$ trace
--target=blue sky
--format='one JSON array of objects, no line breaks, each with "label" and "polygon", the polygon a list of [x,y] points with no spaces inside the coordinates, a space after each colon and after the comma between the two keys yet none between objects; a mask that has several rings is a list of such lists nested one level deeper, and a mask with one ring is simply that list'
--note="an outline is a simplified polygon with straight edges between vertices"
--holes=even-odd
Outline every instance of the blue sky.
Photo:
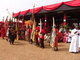
[{"label": "blue sky", "polygon": [[7,15],[8,15],[6,10],[7,8],[10,14],[13,12],[16,12],[14,13],[21,11],[22,11],[33,8],[34,3],[35,3],[35,7],[38,7],[48,5],[57,3],[61,2],[72,1],[70,0],[1,0],[0,3],[0,22],[2,19],[4,15],[5,19]]}]

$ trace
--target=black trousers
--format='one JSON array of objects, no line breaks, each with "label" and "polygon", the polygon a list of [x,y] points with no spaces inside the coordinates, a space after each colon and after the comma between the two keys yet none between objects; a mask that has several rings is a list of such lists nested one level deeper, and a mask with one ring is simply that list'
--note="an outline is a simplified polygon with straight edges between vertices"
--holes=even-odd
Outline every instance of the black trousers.
[{"label": "black trousers", "polygon": [[10,44],[14,44],[14,39],[10,39],[9,43],[10,41]]},{"label": "black trousers", "polygon": [[39,46],[38,39],[37,37],[36,40],[36,45]]},{"label": "black trousers", "polygon": [[41,48],[44,48],[44,39],[41,39]]}]

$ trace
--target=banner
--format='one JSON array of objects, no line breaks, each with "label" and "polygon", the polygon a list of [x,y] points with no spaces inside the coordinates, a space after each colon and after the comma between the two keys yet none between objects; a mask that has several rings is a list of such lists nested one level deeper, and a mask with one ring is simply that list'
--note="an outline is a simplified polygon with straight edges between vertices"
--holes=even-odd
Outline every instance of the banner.
[{"label": "banner", "polygon": [[55,29],[55,25],[54,16],[53,18],[53,23],[52,34],[50,45],[52,47],[56,46],[55,45],[55,36],[56,38]]},{"label": "banner", "polygon": [[35,41],[36,37],[35,39],[36,31],[36,22],[34,18],[33,28],[32,33],[32,39],[34,43]]}]

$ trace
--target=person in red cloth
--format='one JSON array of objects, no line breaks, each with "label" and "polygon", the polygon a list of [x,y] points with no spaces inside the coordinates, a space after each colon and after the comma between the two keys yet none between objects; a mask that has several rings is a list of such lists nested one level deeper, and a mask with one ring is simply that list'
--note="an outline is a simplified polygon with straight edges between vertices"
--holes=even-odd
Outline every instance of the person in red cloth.
[{"label": "person in red cloth", "polygon": [[56,26],[55,28],[55,32],[56,36],[55,39],[55,43],[54,48],[55,46],[54,50],[57,51],[58,49],[58,40],[59,32]]},{"label": "person in red cloth", "polygon": [[38,37],[39,39],[39,34],[38,33],[40,29],[38,25],[36,28],[36,45],[39,46]]},{"label": "person in red cloth", "polygon": [[29,27],[28,32],[28,38],[29,42],[33,43],[32,39],[31,39],[32,27]]},{"label": "person in red cloth", "polygon": [[63,34],[64,36],[63,31],[62,31],[60,32],[59,33],[58,39],[59,38],[58,42],[63,42]]},{"label": "person in red cloth", "polygon": [[67,29],[66,32],[64,34],[63,42],[66,43],[68,42],[69,33]]},{"label": "person in red cloth", "polygon": [[40,43],[41,41],[41,48],[44,48],[44,39],[45,29],[42,29],[41,32]]},{"label": "person in red cloth", "polygon": [[4,40],[5,35],[6,31],[5,33],[5,28],[3,26],[1,29],[1,36]]}]

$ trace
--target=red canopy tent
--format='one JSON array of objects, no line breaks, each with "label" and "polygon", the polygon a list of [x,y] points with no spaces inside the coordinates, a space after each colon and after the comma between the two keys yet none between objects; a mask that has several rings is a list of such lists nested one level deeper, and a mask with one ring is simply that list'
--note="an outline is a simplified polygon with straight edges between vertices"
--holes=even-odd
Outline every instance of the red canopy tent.
[{"label": "red canopy tent", "polygon": [[[34,9],[34,14],[40,13],[39,12],[43,9],[45,11],[52,11],[53,9],[53,11],[58,8],[62,5],[64,4],[65,5],[73,7],[77,7],[80,6],[80,0],[72,0],[74,1],[63,2],[55,4],[44,6],[39,7],[35,8]],[[19,13],[15,13],[14,12],[13,17],[16,17],[20,15],[25,15],[29,12],[32,13],[33,11],[33,9],[28,9],[28,10],[17,12]]]}]

